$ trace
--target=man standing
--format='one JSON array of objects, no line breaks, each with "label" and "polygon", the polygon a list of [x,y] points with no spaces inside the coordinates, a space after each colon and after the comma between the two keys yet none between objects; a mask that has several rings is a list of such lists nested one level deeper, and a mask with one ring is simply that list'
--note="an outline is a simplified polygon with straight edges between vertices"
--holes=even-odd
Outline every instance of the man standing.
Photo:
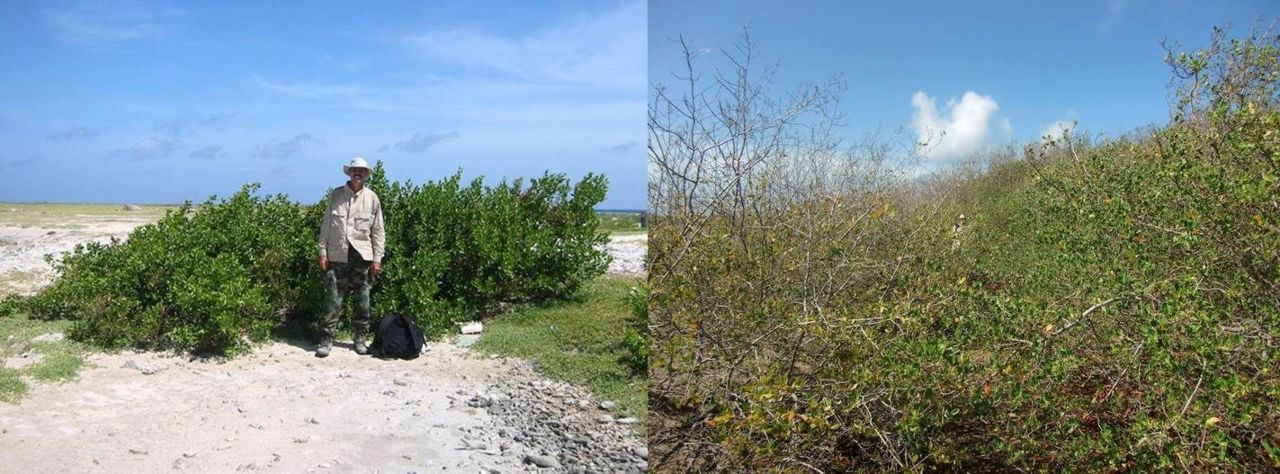
[{"label": "man standing", "polygon": [[344,294],[354,291],[355,303],[354,328],[354,351],[362,355],[368,352],[367,338],[371,322],[369,296],[372,279],[380,273],[385,241],[381,203],[374,191],[365,187],[365,183],[372,173],[363,157],[356,157],[342,169],[349,178],[345,185],[333,189],[329,194],[319,237],[319,260],[321,269],[326,272],[327,299],[323,316],[324,337],[315,353],[317,357],[327,357],[331,350]]}]

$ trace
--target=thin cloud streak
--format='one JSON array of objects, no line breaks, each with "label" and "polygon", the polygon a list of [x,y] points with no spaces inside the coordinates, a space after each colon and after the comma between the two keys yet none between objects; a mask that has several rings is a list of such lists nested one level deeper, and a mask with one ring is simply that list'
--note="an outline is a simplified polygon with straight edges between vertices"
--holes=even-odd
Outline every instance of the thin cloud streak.
[{"label": "thin cloud streak", "polygon": [[151,137],[127,147],[117,148],[104,155],[104,159],[111,160],[145,161],[168,158],[183,147],[180,141],[171,138]]},{"label": "thin cloud streak", "polygon": [[628,88],[643,87],[647,77],[645,58],[632,53],[646,49],[647,33],[646,24],[634,20],[645,17],[646,4],[636,1],[592,18],[573,18],[519,37],[503,36],[489,32],[462,28],[424,33],[406,38],[406,43],[414,47],[427,59],[526,80],[565,82],[612,88]]},{"label": "thin cloud streak", "polygon": [[7,161],[0,164],[0,169],[9,169],[25,167],[38,161],[42,158],[38,155],[25,158]]},{"label": "thin cloud streak", "polygon": [[147,8],[136,2],[120,2],[82,1],[63,8],[49,8],[43,11],[43,21],[53,29],[57,38],[61,41],[71,43],[102,44],[128,41],[159,37],[168,30],[168,21],[185,13],[181,10],[170,8]]},{"label": "thin cloud streak", "polygon": [[457,139],[461,135],[456,131],[451,131],[442,133],[428,132],[416,132],[409,138],[403,141],[390,145],[386,145],[379,148],[380,153],[392,150],[404,153],[420,153],[433,146]]},{"label": "thin cloud streak", "polygon": [[276,160],[295,158],[305,156],[307,145],[320,143],[320,141],[308,133],[298,134],[291,138],[283,140],[274,139],[260,145],[255,149],[254,156],[265,159]]},{"label": "thin cloud streak", "polygon": [[213,160],[224,157],[228,154],[223,151],[221,145],[211,145],[193,151],[188,155],[190,158],[202,160]]},{"label": "thin cloud streak", "polygon": [[169,121],[156,126],[153,131],[157,134],[173,137],[189,137],[201,130],[211,128],[224,128],[236,114],[234,113],[220,113],[210,115],[197,119],[178,119]]},{"label": "thin cloud streak", "polygon": [[82,126],[78,126],[48,135],[46,139],[56,142],[62,142],[76,140],[82,140],[97,137],[100,133],[96,130]]}]

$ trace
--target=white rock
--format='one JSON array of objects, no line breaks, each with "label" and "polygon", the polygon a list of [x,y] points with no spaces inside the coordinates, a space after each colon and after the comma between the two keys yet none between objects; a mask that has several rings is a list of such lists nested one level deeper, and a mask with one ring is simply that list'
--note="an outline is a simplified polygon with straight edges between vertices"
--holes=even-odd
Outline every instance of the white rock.
[{"label": "white rock", "polygon": [[47,333],[36,337],[31,340],[34,342],[58,342],[64,340],[64,334],[60,332],[58,333]]},{"label": "white rock", "polygon": [[141,372],[145,375],[151,375],[157,373],[159,369],[149,366],[138,364],[135,360],[130,360],[125,362],[122,366],[122,368],[127,368],[137,370]]}]

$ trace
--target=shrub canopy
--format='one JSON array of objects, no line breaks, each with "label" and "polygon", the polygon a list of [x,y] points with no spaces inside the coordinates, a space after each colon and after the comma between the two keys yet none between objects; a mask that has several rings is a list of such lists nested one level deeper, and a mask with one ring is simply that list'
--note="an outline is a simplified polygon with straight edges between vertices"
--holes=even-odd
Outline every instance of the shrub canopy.
[{"label": "shrub canopy", "polygon": [[[254,183],[225,199],[212,197],[197,207],[188,202],[155,223],[137,228],[125,242],[81,244],[54,265],[60,277],[26,304],[34,317],[72,319],[71,336],[107,348],[134,347],[213,353],[235,353],[247,349],[249,342],[265,340],[284,319],[314,320],[322,307],[323,285],[315,245],[325,203],[299,205],[282,196],[260,196]],[[375,282],[371,300],[374,314],[401,312],[415,318],[431,336],[450,331],[454,322],[475,316],[499,303],[534,301],[570,297],[587,281],[603,273],[609,258],[601,247],[608,237],[598,230],[594,207],[606,196],[606,178],[589,174],[574,185],[564,175],[548,173],[525,184],[522,179],[486,187],[479,177],[463,187],[460,172],[444,180],[418,185],[407,182],[389,182],[379,161],[368,184],[381,198],[386,224],[387,245],[383,272]]]}]

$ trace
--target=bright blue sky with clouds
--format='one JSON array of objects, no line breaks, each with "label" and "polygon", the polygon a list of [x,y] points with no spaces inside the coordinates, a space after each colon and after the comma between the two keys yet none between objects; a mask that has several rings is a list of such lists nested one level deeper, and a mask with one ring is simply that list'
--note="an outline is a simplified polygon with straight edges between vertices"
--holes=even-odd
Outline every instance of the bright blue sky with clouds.
[{"label": "bright blue sky with clouds", "polygon": [[683,57],[674,39],[680,35],[706,54],[699,57],[706,78],[713,67],[725,65],[720,49],[730,49],[748,23],[762,63],[778,63],[776,91],[783,92],[807,82],[820,82],[840,73],[848,87],[842,99],[847,142],[872,134],[911,147],[922,130],[945,130],[947,135],[927,148],[925,163],[931,167],[956,160],[987,146],[1034,141],[1055,123],[1078,121],[1080,130],[1115,136],[1145,125],[1166,123],[1169,116],[1166,90],[1170,75],[1160,43],[1163,38],[1190,47],[1206,46],[1214,25],[1234,25],[1230,31],[1243,36],[1256,21],[1271,25],[1280,15],[1280,1],[1256,0],[1214,2],[1137,0],[922,2],[724,0],[700,2],[656,0],[649,4],[649,66],[651,84],[674,84],[671,72],[683,69]]},{"label": "bright blue sky with clouds", "polygon": [[46,2],[5,1],[0,10],[0,172],[8,178],[0,190],[0,201],[129,202],[177,202],[233,193],[245,182],[261,182],[266,193],[283,192],[302,202],[316,202],[328,188],[342,183],[341,165],[355,155],[385,161],[390,178],[420,182],[447,177],[462,167],[465,178],[540,176],[544,170],[569,173],[575,179],[588,172],[604,173],[611,187],[602,208],[645,207],[646,4],[642,1],[312,2],[187,2],[71,0]]}]

